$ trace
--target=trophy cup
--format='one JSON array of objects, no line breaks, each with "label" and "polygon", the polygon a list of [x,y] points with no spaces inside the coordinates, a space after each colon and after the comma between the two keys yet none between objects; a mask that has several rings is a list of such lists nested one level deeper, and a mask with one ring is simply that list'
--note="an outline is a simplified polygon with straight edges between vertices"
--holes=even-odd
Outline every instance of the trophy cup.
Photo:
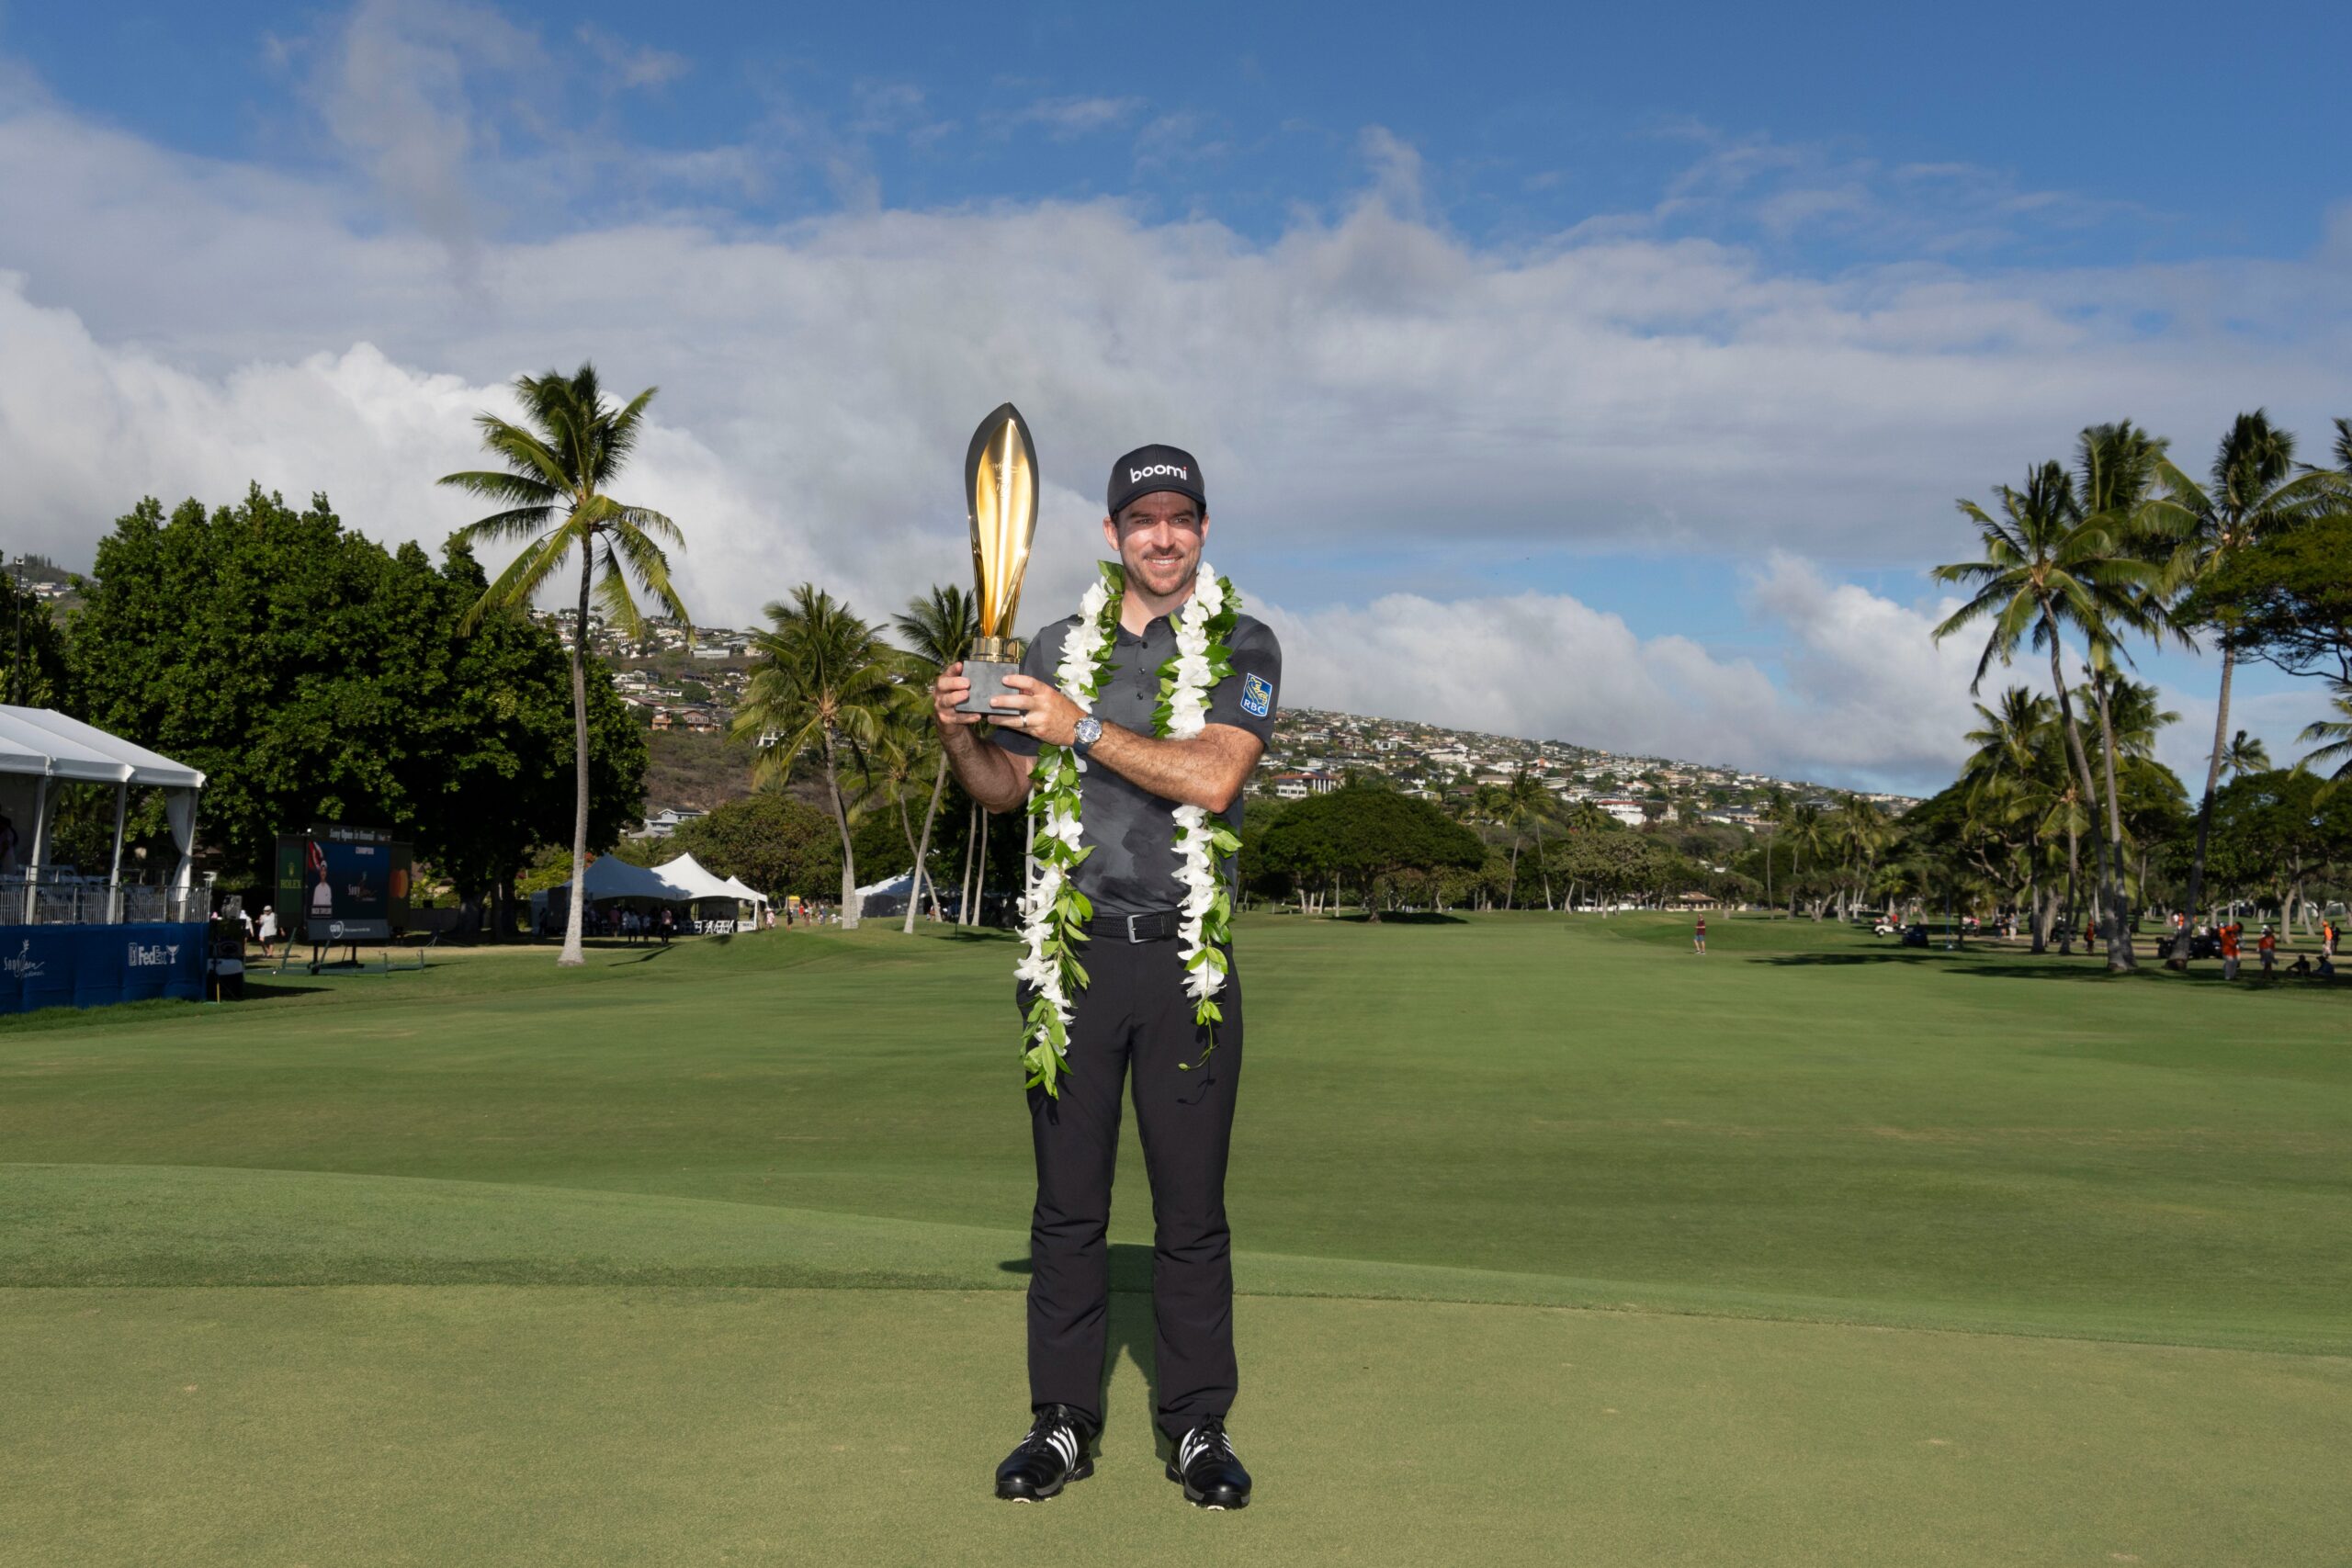
[{"label": "trophy cup", "polygon": [[1003,713],[989,705],[993,695],[1011,694],[1004,677],[1018,672],[1022,646],[1012,634],[1037,516],[1036,458],[1028,429],[1020,412],[1008,401],[992,412],[975,431],[967,453],[965,472],[977,584],[978,636],[963,665],[972,689],[956,711],[991,716]]}]

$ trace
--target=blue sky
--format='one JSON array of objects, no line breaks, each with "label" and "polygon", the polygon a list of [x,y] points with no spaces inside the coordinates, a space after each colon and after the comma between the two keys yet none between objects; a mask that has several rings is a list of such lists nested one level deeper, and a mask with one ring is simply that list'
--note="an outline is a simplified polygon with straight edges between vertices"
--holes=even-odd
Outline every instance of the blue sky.
[{"label": "blue sky", "polygon": [[[1915,647],[1938,598],[1920,569],[1967,551],[1951,499],[2016,477],[2092,420],[2139,418],[2198,467],[2230,413],[2262,403],[2312,441],[2352,396],[2352,167],[2342,156],[2347,8],[2290,6],[2216,20],[2194,8],[1810,6],[1190,8],[567,7],[368,0],[353,6],[29,6],[0,0],[0,351],[64,391],[0,412],[0,455],[30,475],[40,547],[76,559],[135,486],[215,496],[254,476],[299,494],[322,486],[368,532],[431,536],[458,519],[424,479],[464,459],[465,417],[516,372],[594,355],[616,382],[662,384],[665,433],[641,470],[690,530],[707,618],[743,620],[804,574],[881,606],[955,566],[960,429],[1003,394],[1028,409],[1055,491],[1033,615],[1078,580],[1097,468],[1132,439],[1182,439],[1227,487],[1219,555],[1293,643],[1291,697],[1918,788],[1949,774],[1968,660]],[[2246,720],[2283,752],[2320,694],[2256,673]],[[2166,755],[2187,766],[2209,671],[2170,655],[2149,663],[2187,716]],[[1523,665],[1577,671],[1572,682],[1529,682]]]}]

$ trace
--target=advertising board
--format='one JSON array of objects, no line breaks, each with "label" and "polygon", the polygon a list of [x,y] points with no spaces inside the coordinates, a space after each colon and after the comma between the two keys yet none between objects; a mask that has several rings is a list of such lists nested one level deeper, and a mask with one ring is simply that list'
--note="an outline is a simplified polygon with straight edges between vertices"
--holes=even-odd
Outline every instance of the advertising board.
[{"label": "advertising board", "polygon": [[407,926],[413,863],[412,845],[393,841],[388,830],[321,823],[305,833],[282,835],[277,840],[277,900],[285,922],[302,942],[321,946],[387,940]]}]

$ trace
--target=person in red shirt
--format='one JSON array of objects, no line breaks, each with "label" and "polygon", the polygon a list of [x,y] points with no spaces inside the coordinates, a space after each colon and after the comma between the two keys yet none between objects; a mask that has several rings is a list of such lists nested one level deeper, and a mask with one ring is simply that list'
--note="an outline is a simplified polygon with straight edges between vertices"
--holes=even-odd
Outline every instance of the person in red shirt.
[{"label": "person in red shirt", "polygon": [[1704,955],[1706,952],[1706,922],[1702,914],[1697,918],[1694,932],[1694,952],[1699,955]]},{"label": "person in red shirt", "polygon": [[2225,979],[2233,980],[2238,976],[2241,954],[2242,927],[2233,919],[2221,925],[2217,933],[2220,942]]},{"label": "person in red shirt", "polygon": [[2258,957],[2263,975],[2267,979],[2275,976],[2277,941],[2270,928],[2265,926],[2262,931],[2257,942]]}]

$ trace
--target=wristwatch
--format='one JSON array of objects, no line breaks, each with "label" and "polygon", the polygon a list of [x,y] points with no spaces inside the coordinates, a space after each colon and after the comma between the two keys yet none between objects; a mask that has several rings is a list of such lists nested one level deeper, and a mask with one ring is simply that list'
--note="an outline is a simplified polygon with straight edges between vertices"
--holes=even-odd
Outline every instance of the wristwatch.
[{"label": "wristwatch", "polygon": [[1091,715],[1084,715],[1075,723],[1072,750],[1082,759],[1103,733],[1102,720]]}]

